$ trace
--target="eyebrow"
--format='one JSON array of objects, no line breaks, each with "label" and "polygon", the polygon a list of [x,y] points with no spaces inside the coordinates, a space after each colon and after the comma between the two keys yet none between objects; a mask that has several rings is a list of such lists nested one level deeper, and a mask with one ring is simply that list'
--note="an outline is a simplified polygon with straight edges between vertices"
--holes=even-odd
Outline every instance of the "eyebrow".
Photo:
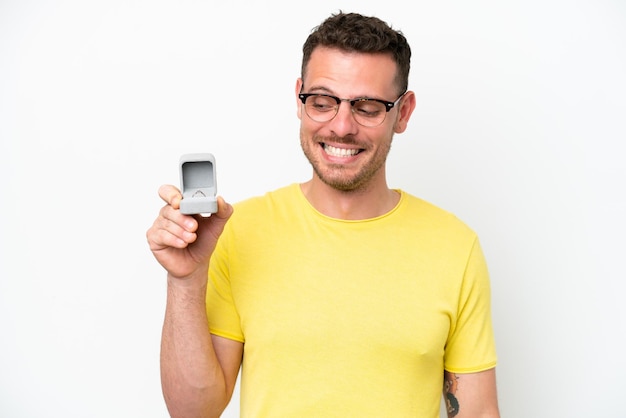
[{"label": "eyebrow", "polygon": [[[308,93],[319,94],[326,94],[335,97],[339,97],[335,92],[323,86],[315,86],[310,89],[306,89]],[[388,100],[379,98],[367,95],[360,95],[362,96],[357,96],[345,99],[350,100],[371,99],[387,101]],[[304,88],[304,83],[303,86]]]},{"label": "eyebrow", "polygon": [[[322,86],[314,86],[309,89],[306,90],[309,92],[313,93],[328,94],[333,95],[336,93],[326,87]],[[303,85],[303,91],[304,89],[304,83]]]}]

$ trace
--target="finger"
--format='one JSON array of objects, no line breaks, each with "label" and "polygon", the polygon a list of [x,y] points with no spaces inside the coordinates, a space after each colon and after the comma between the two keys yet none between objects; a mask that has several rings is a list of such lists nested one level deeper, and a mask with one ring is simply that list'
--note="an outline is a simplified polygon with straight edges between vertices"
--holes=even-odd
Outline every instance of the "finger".
[{"label": "finger", "polygon": [[199,225],[194,216],[182,214],[179,209],[175,209],[170,205],[164,205],[161,209],[159,216],[156,220],[162,225],[173,232],[176,232],[179,228],[181,231],[186,231],[194,234],[197,230]]},{"label": "finger", "polygon": [[181,249],[185,248],[190,244],[178,236],[172,234],[168,231],[163,229],[151,229],[148,233],[148,241],[150,250],[154,252],[163,250],[169,248]]},{"label": "finger", "polygon": [[[202,241],[204,244],[199,245],[208,245],[208,248],[217,241],[234,210],[232,206],[225,201],[222,197],[217,197],[218,210],[209,217],[199,217],[195,219],[199,221],[198,228],[198,241]],[[206,244],[212,240],[213,244]]]},{"label": "finger", "polygon": [[229,219],[232,214],[234,210],[232,206],[224,200],[224,198],[218,195],[217,200],[218,206],[218,210],[216,214],[216,216],[222,219]]},{"label": "finger", "polygon": [[170,205],[175,209],[180,209],[180,202],[182,199],[182,195],[179,189],[172,185],[165,184],[167,185],[161,185],[158,192],[161,199]]},{"label": "finger", "polygon": [[196,241],[197,237],[196,233],[187,230],[177,223],[163,216],[159,216],[152,226],[148,231],[147,235],[151,250],[159,250],[167,247],[184,248],[188,245]]}]

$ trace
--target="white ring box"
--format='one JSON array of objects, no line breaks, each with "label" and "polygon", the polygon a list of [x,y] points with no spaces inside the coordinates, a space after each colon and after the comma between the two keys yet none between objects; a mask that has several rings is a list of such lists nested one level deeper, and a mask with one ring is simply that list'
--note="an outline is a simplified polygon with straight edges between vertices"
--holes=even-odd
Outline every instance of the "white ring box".
[{"label": "white ring box", "polygon": [[217,193],[215,159],[213,155],[209,153],[195,153],[193,154],[185,154],[180,157],[180,176],[181,190],[183,197],[180,204],[180,211],[184,214],[199,214],[207,216],[218,211],[216,193]]}]

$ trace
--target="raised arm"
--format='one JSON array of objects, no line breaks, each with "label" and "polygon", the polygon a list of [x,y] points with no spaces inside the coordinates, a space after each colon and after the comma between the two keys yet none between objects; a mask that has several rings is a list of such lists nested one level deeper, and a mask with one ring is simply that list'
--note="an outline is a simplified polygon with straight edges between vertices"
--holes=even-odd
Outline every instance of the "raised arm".
[{"label": "raised arm", "polygon": [[443,394],[446,405],[448,418],[500,418],[497,398],[495,368],[481,372],[460,374],[444,371],[444,383]]},{"label": "raised arm", "polygon": [[162,186],[158,193],[166,203],[146,235],[150,248],[157,260],[167,270],[167,302],[161,342],[161,378],[164,397],[171,417],[219,417],[231,399],[242,358],[243,344],[230,340],[214,336],[209,333],[206,311],[206,293],[209,260],[222,231],[233,210],[222,198],[218,198],[218,212],[207,218],[182,215],[179,210],[181,195],[179,190],[173,186]]}]

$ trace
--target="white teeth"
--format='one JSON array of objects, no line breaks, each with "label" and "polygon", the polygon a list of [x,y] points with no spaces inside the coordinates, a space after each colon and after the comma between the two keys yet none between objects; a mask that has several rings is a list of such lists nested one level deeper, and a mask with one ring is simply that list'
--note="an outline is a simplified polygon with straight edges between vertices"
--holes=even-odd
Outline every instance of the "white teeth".
[{"label": "white teeth", "polygon": [[324,148],[325,152],[332,156],[339,157],[345,157],[352,156],[356,155],[359,151],[358,149],[351,149],[339,148],[324,144]]}]

